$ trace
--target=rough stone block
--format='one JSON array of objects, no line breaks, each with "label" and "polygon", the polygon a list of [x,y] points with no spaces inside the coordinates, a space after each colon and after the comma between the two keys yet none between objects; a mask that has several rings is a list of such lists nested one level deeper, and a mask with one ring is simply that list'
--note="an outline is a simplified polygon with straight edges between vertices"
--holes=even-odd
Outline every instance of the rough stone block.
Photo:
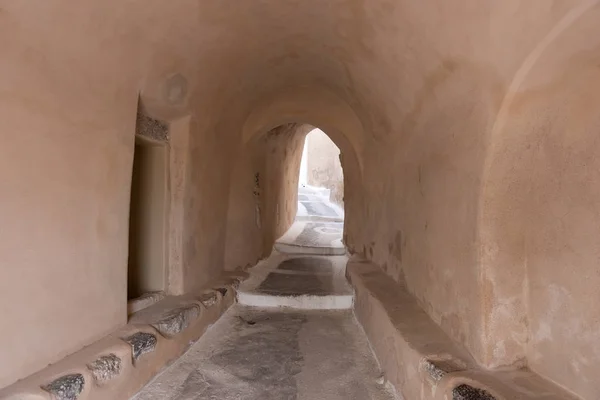
[{"label": "rough stone block", "polygon": [[128,301],[128,314],[132,314],[150,306],[156,303],[164,298],[165,296],[164,292],[160,291],[156,292],[152,292],[146,293],[138,298]]},{"label": "rough stone block", "polygon": [[122,362],[120,358],[114,354],[109,354],[109,355],[101,357],[86,366],[91,372],[96,382],[101,385],[117,376],[121,373],[122,366]]},{"label": "rough stone block", "polygon": [[210,293],[206,293],[201,296],[200,295],[200,300],[203,305],[207,308],[209,308],[216,304],[218,302],[218,298],[216,292],[212,292]]},{"label": "rough stone block", "polygon": [[240,285],[243,280],[244,279],[236,278],[232,278],[231,277],[230,284],[234,290],[238,290]]},{"label": "rough stone block", "polygon": [[84,389],[85,381],[83,374],[72,374],[58,378],[47,385],[41,387],[50,394],[54,400],[76,400]]},{"label": "rough stone block", "polygon": [[455,360],[450,359],[446,360],[439,360],[423,359],[421,362],[421,369],[426,372],[429,377],[435,382],[439,382],[447,373],[466,370],[466,366],[462,362]]},{"label": "rough stone block", "polygon": [[152,118],[144,114],[142,110],[138,110],[136,128],[136,134],[146,137],[153,140],[164,142],[168,142],[170,138],[169,132],[169,128],[168,124],[162,121]]},{"label": "rough stone block", "polygon": [[453,400],[496,400],[491,394],[486,391],[482,389],[475,388],[467,384],[463,384],[453,389]]},{"label": "rough stone block", "polygon": [[200,307],[195,304],[194,304],[173,310],[168,313],[158,322],[152,325],[154,327],[165,337],[171,337],[181,332],[189,326],[191,322],[200,316]]},{"label": "rough stone block", "polygon": [[142,332],[138,332],[124,339],[132,348],[132,356],[134,363],[144,354],[154,351],[157,343],[157,339],[155,335],[150,333]]}]

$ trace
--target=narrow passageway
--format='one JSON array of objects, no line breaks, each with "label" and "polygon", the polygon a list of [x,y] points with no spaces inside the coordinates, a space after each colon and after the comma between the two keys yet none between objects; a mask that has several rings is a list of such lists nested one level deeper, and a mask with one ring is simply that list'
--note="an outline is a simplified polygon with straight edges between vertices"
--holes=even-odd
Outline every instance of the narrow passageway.
[{"label": "narrow passageway", "polygon": [[334,255],[342,255],[346,253],[342,240],[344,216],[343,201],[344,179],[343,169],[340,160],[340,150],[332,140],[321,129],[314,129],[306,136],[300,165],[299,178],[297,212],[294,222],[288,231],[275,242],[275,249],[284,253],[301,254]]},{"label": "narrow passageway", "polygon": [[[352,311],[353,292],[345,277],[346,255],[340,255],[343,217],[323,195],[310,188],[300,187],[299,203],[308,202],[318,205],[300,213],[294,226],[276,245],[272,255],[252,268],[250,277],[238,287],[238,302],[179,360],[136,396],[134,400],[188,400],[221,399],[274,400],[301,399],[342,400],[391,400],[396,398],[383,376],[367,340]],[[336,210],[335,221],[320,221],[324,214],[315,210],[328,210]]]},{"label": "narrow passageway", "polygon": [[600,400],[600,88],[600,0],[417,1],[413,0],[257,1],[160,0],[44,1],[0,0],[0,118],[0,316],[0,400],[119,400],[142,399],[386,398],[378,375],[406,400]]}]

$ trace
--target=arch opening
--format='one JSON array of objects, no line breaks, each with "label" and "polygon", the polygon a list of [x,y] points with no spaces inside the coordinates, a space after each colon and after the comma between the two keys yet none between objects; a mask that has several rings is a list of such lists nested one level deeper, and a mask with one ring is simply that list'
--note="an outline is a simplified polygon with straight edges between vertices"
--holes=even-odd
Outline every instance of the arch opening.
[{"label": "arch opening", "polygon": [[[293,154],[290,159],[282,159],[283,163],[293,163],[289,172],[292,176],[289,183],[281,186],[282,193],[276,194],[286,206],[286,211],[295,201],[296,205],[296,214],[288,229],[284,234],[277,238],[274,246],[277,251],[295,254],[341,255],[346,253],[342,240],[344,215],[343,206],[344,176],[340,156],[340,150],[324,131],[313,127],[304,137],[300,149],[294,149],[301,154],[301,160],[295,171],[297,154]],[[280,170],[288,170],[288,165],[281,165]],[[291,180],[297,176],[295,188]],[[292,216],[286,216],[288,220]]]},{"label": "arch opening", "polygon": [[350,106],[332,92],[319,88],[305,86],[290,89],[283,93],[275,93],[257,102],[243,124],[240,144],[236,152],[237,158],[231,177],[226,238],[225,269],[233,269],[255,263],[272,252],[274,242],[286,233],[296,218],[298,206],[298,184],[302,152],[306,135],[317,126],[340,151],[339,161],[343,174],[343,196],[344,210],[343,235],[338,245],[352,250],[363,213],[362,198],[362,156],[364,136],[363,125]]},{"label": "arch opening", "polygon": [[[310,242],[318,235],[335,244],[335,254],[345,254],[349,235],[348,210],[359,210],[352,192],[360,192],[360,175],[356,155],[347,141],[340,142],[341,135],[330,135],[328,128],[320,129],[309,123],[285,123],[252,136],[239,150],[231,181],[227,232],[226,269],[232,269],[252,263],[270,254],[276,241],[290,239],[305,238]],[[302,157],[305,146],[309,148],[311,139],[308,135],[312,132],[316,152],[324,142],[327,146],[323,155],[316,154],[315,164],[322,162],[321,167],[315,167],[315,181],[327,180],[331,188],[319,189],[300,186]],[[310,155],[307,155],[307,168],[310,169]],[[317,254],[325,250],[316,249]],[[324,178],[330,172],[332,176]],[[313,207],[320,207],[320,212]],[[322,169],[320,178],[318,170]],[[324,171],[330,168],[334,171]]]}]

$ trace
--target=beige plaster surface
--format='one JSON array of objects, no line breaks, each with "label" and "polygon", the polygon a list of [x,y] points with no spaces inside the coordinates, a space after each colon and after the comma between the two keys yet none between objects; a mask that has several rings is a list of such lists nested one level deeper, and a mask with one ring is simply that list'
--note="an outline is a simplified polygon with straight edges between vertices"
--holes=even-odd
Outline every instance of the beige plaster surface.
[{"label": "beige plaster surface", "polygon": [[[0,198],[0,314],[8,329],[0,330],[0,341],[7,348],[0,363],[0,388],[35,372],[126,324],[129,197],[137,105],[140,98],[152,116],[168,122],[186,119],[189,136],[174,144],[179,156],[176,195],[181,204],[168,223],[181,251],[168,253],[178,266],[168,280],[173,292],[185,293],[202,287],[228,268],[252,264],[267,254],[278,233],[286,232],[296,203],[290,188],[297,162],[291,151],[301,138],[293,135],[271,148],[279,173],[264,172],[274,188],[261,197],[263,235],[256,234],[256,201],[238,156],[276,127],[290,123],[309,124],[325,131],[340,149],[344,172],[345,246],[380,266],[390,279],[404,285],[420,306],[453,342],[464,347],[483,368],[517,369],[525,366],[585,398],[597,398],[600,391],[596,377],[600,368],[599,319],[595,293],[598,283],[598,175],[597,154],[600,15],[597,0],[510,0],[501,2],[380,0],[286,1],[240,2],[234,7],[225,2],[137,0],[104,2],[53,0],[32,4],[18,0],[0,2],[0,37],[4,38],[0,63],[0,180],[3,189]],[[267,165],[267,151],[248,154],[248,165]]]},{"label": "beige plaster surface", "polygon": [[190,116],[184,116],[169,121],[169,195],[168,232],[167,239],[168,245],[167,290],[170,295],[180,295],[184,293],[184,265],[186,261],[183,251],[183,247],[185,228],[185,206],[187,175],[189,166],[188,145],[190,133]]},{"label": "beige plaster surface", "polygon": [[[510,371],[492,372],[480,368],[463,346],[458,345],[433,322],[404,287],[390,281],[379,268],[363,259],[354,258],[349,261],[346,273],[356,293],[355,314],[365,330],[386,377],[406,399],[422,399],[443,400],[457,399],[452,396],[453,389],[462,384],[467,384],[478,389],[485,390],[497,400],[536,399],[576,399],[576,397],[525,368]],[[429,362],[437,363],[437,370],[431,370],[426,367]]]},{"label": "beige plaster surface", "polygon": [[266,227],[271,228],[263,245],[265,253],[268,254],[275,240],[284,235],[293,222],[296,215],[298,202],[297,191],[301,158],[306,134],[311,128],[310,126],[283,125],[269,132],[267,137],[266,150],[267,155],[265,173],[264,213],[262,214]]},{"label": "beige plaster surface", "polygon": [[251,141],[239,148],[233,161],[235,167],[232,175],[227,222],[227,237],[224,262],[226,270],[253,265],[260,259],[268,256],[276,239],[282,236],[292,224],[296,215],[297,201],[298,174],[305,134],[313,128],[303,124],[286,124],[272,129],[264,136]]},{"label": "beige plaster surface", "polygon": [[[155,2],[113,2],[68,4],[62,1],[51,1],[32,8],[19,1],[6,1],[1,4],[0,31],[5,40],[0,68],[0,114],[2,121],[1,179],[3,184],[0,218],[3,227],[0,246],[3,323],[14,328],[2,330],[0,337],[6,347],[0,367],[0,387],[28,375],[107,334],[126,322],[129,194],[138,95],[171,71],[187,74],[195,68],[189,51],[190,3],[168,6]],[[10,298],[24,298],[18,307]]]}]

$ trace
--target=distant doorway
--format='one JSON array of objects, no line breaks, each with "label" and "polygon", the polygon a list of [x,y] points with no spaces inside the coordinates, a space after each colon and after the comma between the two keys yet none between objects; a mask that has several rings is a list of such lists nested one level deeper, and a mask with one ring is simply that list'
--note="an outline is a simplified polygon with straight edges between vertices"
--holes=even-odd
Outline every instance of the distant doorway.
[{"label": "distant doorway", "polygon": [[136,136],[132,176],[129,240],[128,279],[128,300],[134,299],[151,292],[165,291],[167,250],[166,247],[166,214],[168,202],[167,177],[168,167],[168,146],[164,143],[154,142],[140,136]]},{"label": "distant doorway", "polygon": [[297,210],[294,222],[288,231],[275,242],[275,249],[282,253],[295,254],[342,255],[347,253],[343,242],[344,222],[343,197],[344,181],[339,149],[331,139],[320,129],[314,129],[306,135],[304,148],[298,177]]},{"label": "distant doorway", "polygon": [[311,220],[335,222],[343,222],[344,215],[343,208],[344,178],[340,158],[340,150],[330,138],[321,129],[314,129],[306,136],[299,173],[298,206],[297,220]]}]

